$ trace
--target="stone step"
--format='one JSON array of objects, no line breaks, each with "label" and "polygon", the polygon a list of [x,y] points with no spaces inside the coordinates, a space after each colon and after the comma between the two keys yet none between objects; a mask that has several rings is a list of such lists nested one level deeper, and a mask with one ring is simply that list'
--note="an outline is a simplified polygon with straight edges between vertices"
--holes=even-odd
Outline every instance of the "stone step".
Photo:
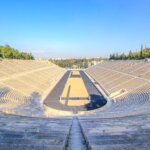
[{"label": "stone step", "polygon": [[0,150],[62,150],[65,148],[61,145],[42,145],[38,144],[40,145],[26,144],[6,144],[0,143]]},{"label": "stone step", "polygon": [[32,135],[37,136],[35,135],[39,136],[52,135],[56,136],[59,135],[57,136],[62,135],[64,136],[67,132],[68,133],[67,131],[65,134],[65,131],[54,131],[56,130],[52,131],[43,131],[45,132],[41,131],[33,132],[26,131],[22,132],[23,131],[17,131],[3,130],[4,131],[0,131],[0,135],[6,135],[4,134],[15,135],[28,135],[28,136]]},{"label": "stone step", "polygon": [[149,150],[150,148],[150,144],[115,144],[111,145],[91,145],[92,150]]},{"label": "stone step", "polygon": [[61,139],[58,137],[57,136],[54,140],[54,138],[50,139],[41,139],[43,138],[37,139],[29,139],[31,138],[27,139],[21,139],[17,138],[19,139],[14,138],[8,139],[10,138],[5,139],[7,138],[1,139],[0,138],[0,143],[4,143],[11,144],[13,143],[18,144],[45,144],[58,145],[62,145],[64,143],[64,139],[62,137]]},{"label": "stone step", "polygon": [[89,139],[88,137],[88,140],[90,144],[101,145],[105,144],[105,145],[109,144],[107,145],[112,144],[129,144],[133,143],[138,144],[145,143],[146,144],[150,144],[150,140],[147,138],[145,138],[141,139],[143,138],[139,139],[134,138],[132,139],[125,139],[127,138],[121,139],[111,139],[113,140],[107,139],[109,140],[105,139],[100,139],[102,138],[95,140],[97,139]]},{"label": "stone step", "polygon": [[66,150],[86,150],[88,149],[88,145],[87,144],[84,136],[82,132],[81,126],[77,118],[74,118],[72,124],[70,133],[68,138]]},{"label": "stone step", "polygon": [[108,140],[131,140],[129,139],[133,140],[132,139],[138,140],[143,139],[150,139],[150,134],[133,134],[119,135],[98,135],[94,134],[94,135],[87,134],[88,139],[91,140],[97,140],[101,141]]},{"label": "stone step", "polygon": [[39,134],[41,133],[37,134],[26,134],[28,133],[20,134],[15,133],[13,134],[6,133],[4,134],[0,134],[0,139],[7,139],[7,138],[11,139],[16,138],[16,139],[21,138],[27,139],[25,138],[30,139],[32,138],[37,139],[48,139],[55,138],[53,139],[57,138],[61,138],[60,139],[65,137],[67,135],[65,134],[60,134],[62,133],[58,134],[53,133],[55,134]]}]

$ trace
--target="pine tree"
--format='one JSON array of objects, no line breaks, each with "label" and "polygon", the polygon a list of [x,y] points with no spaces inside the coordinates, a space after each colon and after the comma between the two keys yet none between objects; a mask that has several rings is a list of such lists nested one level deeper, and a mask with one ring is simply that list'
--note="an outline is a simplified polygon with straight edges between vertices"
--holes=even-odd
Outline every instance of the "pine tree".
[{"label": "pine tree", "polygon": [[140,55],[140,59],[144,58],[143,57],[143,45],[141,45]]}]

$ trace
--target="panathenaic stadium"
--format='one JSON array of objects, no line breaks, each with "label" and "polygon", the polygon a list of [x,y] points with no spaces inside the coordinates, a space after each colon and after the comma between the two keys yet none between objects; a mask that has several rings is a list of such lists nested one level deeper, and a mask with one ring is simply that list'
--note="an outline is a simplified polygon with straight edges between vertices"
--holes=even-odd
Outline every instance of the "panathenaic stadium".
[{"label": "panathenaic stadium", "polygon": [[0,150],[149,150],[150,148],[150,63],[148,62],[133,60],[104,61],[98,64],[85,69],[65,69],[57,66],[49,61],[43,60],[5,60],[0,61]]}]

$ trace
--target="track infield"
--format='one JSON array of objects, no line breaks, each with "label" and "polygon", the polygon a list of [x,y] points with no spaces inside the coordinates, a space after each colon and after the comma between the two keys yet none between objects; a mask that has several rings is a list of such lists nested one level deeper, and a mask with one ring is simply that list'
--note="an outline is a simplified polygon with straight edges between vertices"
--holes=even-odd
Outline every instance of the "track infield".
[{"label": "track infield", "polygon": [[65,104],[69,106],[77,106],[84,105],[88,103],[90,103],[90,98],[87,90],[81,75],[80,76],[80,71],[78,71],[74,70],[76,71],[72,71],[71,70],[70,75],[66,83],[63,91],[60,97],[60,102],[63,104]]}]

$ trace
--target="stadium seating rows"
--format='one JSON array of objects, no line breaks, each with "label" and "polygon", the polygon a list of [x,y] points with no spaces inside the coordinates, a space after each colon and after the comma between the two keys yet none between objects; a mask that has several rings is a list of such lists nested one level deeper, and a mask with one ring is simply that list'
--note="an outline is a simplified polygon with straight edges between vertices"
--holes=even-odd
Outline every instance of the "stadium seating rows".
[{"label": "stadium seating rows", "polygon": [[[39,108],[43,106],[40,104],[48,93],[62,76],[64,74],[65,70],[53,64],[48,61],[26,60],[4,60],[0,62],[0,76],[1,74],[0,83],[0,104],[2,104],[0,107],[0,111],[7,112],[15,113],[16,114],[20,112],[22,115],[24,114],[22,109],[20,108],[27,109],[25,112],[30,114],[31,112],[27,111],[30,107],[35,108],[33,107]],[[28,109],[26,108],[29,107]],[[21,109],[20,111],[18,110]]]},{"label": "stadium seating rows", "polygon": [[[85,71],[95,80],[94,82],[104,89],[108,99],[107,103],[104,107],[97,110],[93,111],[93,113],[85,114],[79,117],[80,122],[82,126],[83,131],[87,140],[89,144],[93,150],[118,150],[123,149],[123,150],[127,149],[148,150],[150,149],[150,116],[149,118],[150,110],[150,85],[149,81],[150,77],[149,70],[150,63],[145,62],[141,61],[105,61],[97,65],[89,68]],[[121,89],[124,89],[123,93],[121,93]]]},{"label": "stadium seating rows", "polygon": [[[150,108],[149,110],[150,102],[149,64],[149,63],[138,61],[107,61],[95,66],[88,68],[86,71],[94,80],[95,85],[99,84],[107,95],[108,101],[106,105],[102,108],[90,111],[92,113],[83,114],[78,117],[79,123],[70,117],[54,118],[51,114],[51,118],[39,118],[46,116],[38,115],[44,113],[40,105],[41,101],[44,97],[44,93],[47,89],[49,91],[62,76],[65,71],[58,67],[47,62],[42,62],[38,61],[32,63],[31,60],[28,67],[28,63],[21,61],[20,63],[24,64],[26,69],[24,71],[21,67],[17,69],[17,60],[14,63],[16,70],[11,68],[13,62],[9,63],[6,60],[9,70],[5,69],[0,69],[3,76],[0,80],[0,111],[4,112],[8,111],[15,114],[33,116],[35,117],[27,117],[11,115],[6,115],[0,114],[0,148],[8,150],[11,149],[23,150],[30,149],[66,149],[66,143],[72,145],[68,147],[80,148],[88,146],[95,150],[114,150],[127,149],[150,150]],[[88,90],[92,91],[92,79],[89,85],[87,81],[88,75],[84,79]],[[2,63],[1,66],[6,65]],[[43,65],[40,63],[46,63]],[[63,81],[66,82],[62,77]],[[16,71],[20,69],[21,71]]]},{"label": "stadium seating rows", "polygon": [[142,115],[138,115],[115,118],[103,118],[99,117],[100,115],[95,116],[97,117],[92,116],[84,117],[80,117],[80,123],[82,124],[82,128],[88,141],[90,146],[91,146],[92,150],[127,150],[125,149],[132,150],[149,150],[150,148],[150,123],[149,114],[146,114]]},{"label": "stadium seating rows", "polygon": [[49,150],[49,149],[54,150],[63,150],[66,145],[67,136],[68,136],[70,128],[72,121],[70,118],[49,118],[51,119],[46,118],[42,118],[24,117],[12,115],[2,115],[1,113],[0,118],[0,146],[0,150],[9,150],[13,149],[18,150],[30,150],[28,149],[36,150],[40,149]]},{"label": "stadium seating rows", "polygon": [[[130,115],[143,113],[148,112],[149,112],[150,98],[150,84],[148,79],[143,75],[147,74],[148,70],[149,63],[141,61],[105,61],[95,66],[91,67],[86,70],[95,81],[100,85],[101,85],[110,99],[108,102],[110,104],[106,106],[103,109],[96,111],[102,117],[114,117]],[[137,72],[140,70],[142,70],[142,76],[140,76]],[[141,69],[144,67],[145,69]]]}]

